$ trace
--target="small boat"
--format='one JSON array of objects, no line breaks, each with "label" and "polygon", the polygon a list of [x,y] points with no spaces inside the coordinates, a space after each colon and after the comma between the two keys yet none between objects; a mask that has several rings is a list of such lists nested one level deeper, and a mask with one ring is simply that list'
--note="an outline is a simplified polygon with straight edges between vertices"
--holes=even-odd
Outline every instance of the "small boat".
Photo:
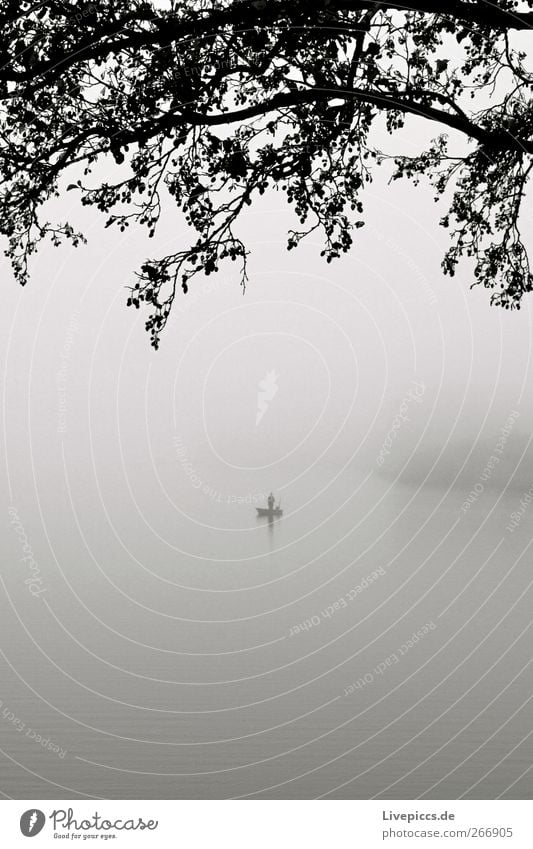
[{"label": "small boat", "polygon": [[283,510],[279,507],[274,507],[273,509],[256,507],[258,517],[278,517],[283,515]]}]

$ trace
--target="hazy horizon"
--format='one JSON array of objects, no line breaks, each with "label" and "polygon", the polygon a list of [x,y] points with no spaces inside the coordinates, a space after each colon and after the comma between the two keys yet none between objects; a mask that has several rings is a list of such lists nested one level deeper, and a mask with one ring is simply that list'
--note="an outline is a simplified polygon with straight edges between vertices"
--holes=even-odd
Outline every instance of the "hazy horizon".
[{"label": "hazy horizon", "polygon": [[[313,239],[288,254],[284,247],[291,216],[281,198],[269,193],[241,222],[250,249],[250,284],[243,295],[229,267],[180,296],[158,352],[150,348],[142,313],[125,308],[126,287],[144,258],[187,237],[178,217],[169,209],[154,240],[106,229],[95,211],[76,212],[73,191],[62,202],[62,214],[87,223],[89,246],[40,250],[30,285],[22,291],[9,279],[4,282],[4,551],[2,561],[2,711],[0,729],[5,795],[21,798],[241,798],[419,798],[530,798],[528,732],[530,583],[528,563],[533,507],[520,505],[531,485],[531,297],[518,314],[489,307],[487,290],[469,288],[468,265],[451,281],[439,272],[448,234],[439,229],[431,189],[386,183],[385,176],[368,190],[365,227],[347,257],[326,266]],[[270,527],[254,515],[271,489],[281,498],[285,516]],[[434,624],[401,655],[401,646],[428,623]],[[34,735],[58,745],[59,753],[43,748]]]}]

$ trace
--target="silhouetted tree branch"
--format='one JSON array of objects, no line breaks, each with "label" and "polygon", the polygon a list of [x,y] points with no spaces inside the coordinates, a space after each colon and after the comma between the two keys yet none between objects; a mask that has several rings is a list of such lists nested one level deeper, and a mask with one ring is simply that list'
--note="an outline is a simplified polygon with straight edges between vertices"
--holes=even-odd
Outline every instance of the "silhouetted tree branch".
[{"label": "silhouetted tree branch", "polygon": [[[444,271],[452,276],[461,257],[473,260],[474,281],[494,290],[492,302],[516,309],[533,282],[520,229],[520,211],[531,169],[533,149],[532,76],[516,43],[516,33],[533,25],[533,1],[502,0],[489,4],[459,0],[415,0],[411,3],[350,0],[173,0],[165,8],[137,0],[31,3],[6,0],[0,13],[0,231],[8,240],[7,252],[20,283],[28,280],[28,260],[43,238],[77,244],[84,239],[68,222],[53,224],[40,219],[47,200],[64,190],[66,171],[79,169],[68,189],[77,191],[83,204],[94,205],[106,215],[108,226],[144,225],[153,236],[161,214],[163,194],[172,198],[197,236],[170,255],[145,261],[127,300],[132,306],[150,305],[147,327],[156,348],[178,290],[186,291],[194,275],[215,273],[225,258],[239,262],[242,285],[246,282],[246,247],[238,235],[238,218],[257,196],[272,188],[283,190],[302,227],[289,231],[289,250],[318,228],[324,236],[323,255],[329,262],[351,247],[354,230],[363,226],[362,192],[381,162],[394,160],[394,178],[431,179],[438,197],[450,202],[440,222],[451,230],[452,244],[443,261]],[[441,133],[419,156],[402,156],[400,130],[413,116],[441,127]],[[89,184],[95,164],[107,156],[118,165],[116,182]],[[396,143],[396,154],[377,150],[373,126],[384,126]],[[466,142],[459,156],[451,149],[461,136]]]}]

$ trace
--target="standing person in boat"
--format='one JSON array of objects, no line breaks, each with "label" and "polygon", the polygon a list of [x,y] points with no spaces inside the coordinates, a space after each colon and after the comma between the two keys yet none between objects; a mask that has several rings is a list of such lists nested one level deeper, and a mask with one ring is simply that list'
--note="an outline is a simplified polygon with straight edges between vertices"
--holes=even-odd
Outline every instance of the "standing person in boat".
[{"label": "standing person in boat", "polygon": [[272,492],[271,492],[267,500],[268,506],[268,508],[271,512],[274,508],[275,502],[275,499]]}]

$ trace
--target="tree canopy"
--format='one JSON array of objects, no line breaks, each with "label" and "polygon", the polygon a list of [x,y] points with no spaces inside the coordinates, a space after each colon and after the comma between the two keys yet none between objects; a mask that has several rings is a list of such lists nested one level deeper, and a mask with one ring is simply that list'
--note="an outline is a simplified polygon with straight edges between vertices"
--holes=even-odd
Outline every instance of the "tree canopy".
[{"label": "tree canopy", "polygon": [[[77,244],[85,238],[68,222],[47,222],[45,201],[67,189],[78,192],[82,204],[95,206],[105,214],[108,226],[144,225],[153,236],[161,213],[163,192],[171,197],[191,227],[191,244],[177,245],[174,253],[145,260],[131,286],[128,305],[148,308],[146,327],[156,348],[176,296],[196,275],[216,273],[222,261],[234,259],[245,284],[247,250],[236,229],[239,215],[269,188],[283,191],[299,222],[288,234],[288,249],[294,248],[309,233],[319,229],[323,238],[322,254],[328,263],[350,249],[355,230],[363,225],[363,192],[379,165],[392,158],[395,178],[429,179],[446,207],[440,223],[450,231],[451,244],[443,260],[443,271],[452,276],[460,259],[471,257],[473,281],[490,289],[493,304],[519,309],[523,295],[533,288],[527,252],[520,230],[520,211],[533,161],[533,77],[521,45],[533,22],[533,0],[409,0],[209,0],[172,0],[166,3],[119,0],[32,3],[3,0],[0,16],[2,32],[0,71],[0,226],[17,279],[23,284],[28,280],[28,260],[43,238]],[[414,115],[435,127],[435,138],[419,156],[403,156],[398,133]],[[98,161],[108,157],[116,162],[116,181],[93,182]],[[379,125],[391,134],[392,153],[376,149],[373,128]],[[67,186],[69,169],[81,178]]]}]

